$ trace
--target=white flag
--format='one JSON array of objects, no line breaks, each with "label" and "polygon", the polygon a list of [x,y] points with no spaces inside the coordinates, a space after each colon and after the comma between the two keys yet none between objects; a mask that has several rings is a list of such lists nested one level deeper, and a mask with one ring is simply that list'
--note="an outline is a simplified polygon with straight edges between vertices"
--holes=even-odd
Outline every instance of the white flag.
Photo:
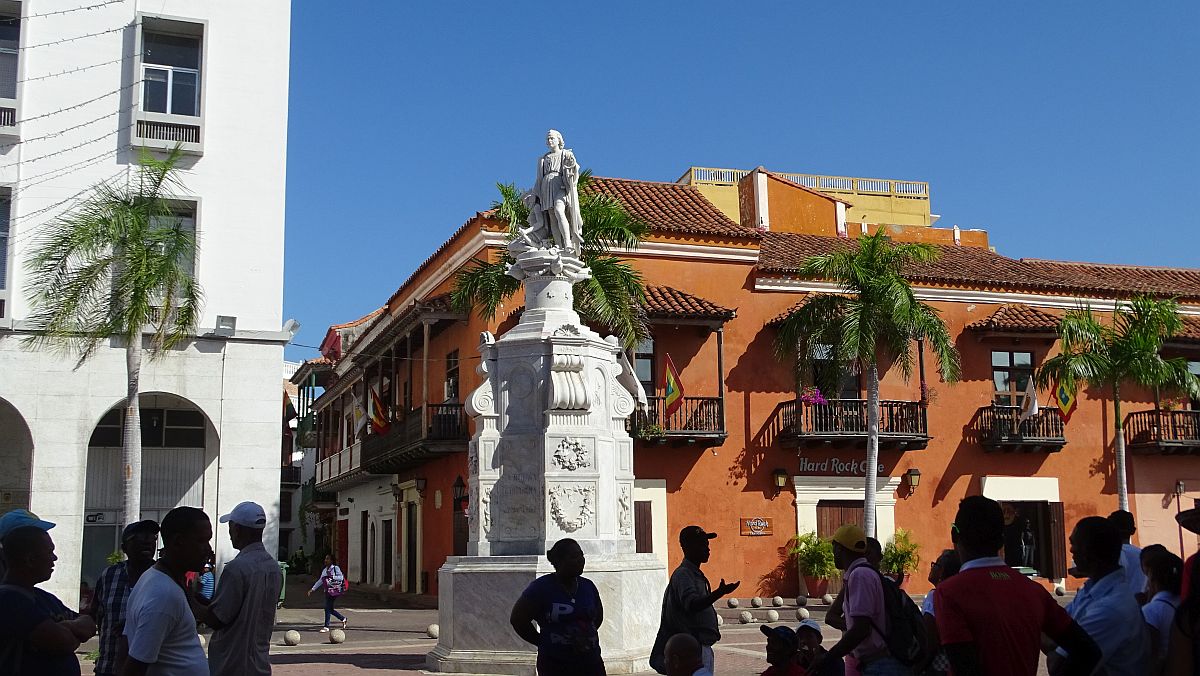
[{"label": "white flag", "polygon": [[1039,411],[1039,403],[1037,397],[1037,391],[1032,375],[1028,380],[1024,398],[1019,416],[1019,421],[1024,422],[1038,415]]},{"label": "white flag", "polygon": [[352,412],[354,423],[354,433],[356,434],[360,433],[366,424],[367,420],[366,413],[360,403],[356,395],[352,395]]}]

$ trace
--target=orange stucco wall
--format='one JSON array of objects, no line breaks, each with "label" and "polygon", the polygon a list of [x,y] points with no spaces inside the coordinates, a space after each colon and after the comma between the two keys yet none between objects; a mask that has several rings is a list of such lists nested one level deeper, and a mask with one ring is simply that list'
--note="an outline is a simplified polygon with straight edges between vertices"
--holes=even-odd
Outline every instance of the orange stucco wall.
[{"label": "orange stucco wall", "polygon": [[825,196],[802,190],[768,175],[767,185],[768,207],[770,222],[770,229],[775,232],[790,232],[820,234],[835,234],[836,222],[836,202]]}]

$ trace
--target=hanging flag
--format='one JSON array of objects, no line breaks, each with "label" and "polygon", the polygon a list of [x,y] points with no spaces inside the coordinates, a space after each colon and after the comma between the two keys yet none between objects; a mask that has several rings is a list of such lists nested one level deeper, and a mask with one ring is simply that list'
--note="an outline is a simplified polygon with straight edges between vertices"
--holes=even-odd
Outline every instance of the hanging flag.
[{"label": "hanging flag", "polygon": [[683,403],[684,391],[679,375],[671,359],[670,354],[665,354],[666,367],[663,377],[664,405],[664,420],[669,419]]},{"label": "hanging flag", "polygon": [[367,421],[367,417],[356,395],[352,395],[352,410],[351,414],[353,421],[353,426],[354,434],[357,435],[365,426]]},{"label": "hanging flag", "polygon": [[373,384],[369,389],[369,406],[370,412],[369,417],[373,434],[383,434],[387,432],[390,426],[383,403]]},{"label": "hanging flag", "polygon": [[1037,395],[1037,391],[1032,375],[1028,380],[1023,399],[1019,416],[1019,421],[1024,422],[1038,415],[1040,409]]},{"label": "hanging flag", "polygon": [[1064,423],[1068,422],[1077,404],[1075,393],[1069,391],[1061,381],[1056,381],[1054,390],[1056,403],[1062,415]]}]

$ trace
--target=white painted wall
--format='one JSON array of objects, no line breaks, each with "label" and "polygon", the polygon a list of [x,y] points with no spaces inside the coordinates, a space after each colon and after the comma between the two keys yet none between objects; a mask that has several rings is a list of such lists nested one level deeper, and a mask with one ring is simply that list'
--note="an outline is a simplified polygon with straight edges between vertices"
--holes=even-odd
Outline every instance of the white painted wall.
[{"label": "white painted wall", "polygon": [[[211,420],[219,442],[205,457],[202,505],[214,520],[244,499],[260,502],[269,513],[268,551],[276,550],[280,433],[280,372],[285,335],[281,334],[284,211],[290,6],[286,0],[131,0],[88,10],[23,20],[18,91],[21,144],[0,146],[0,182],[13,188],[10,264],[7,317],[0,319],[0,398],[10,402],[29,427],[34,441],[31,508],[58,525],[53,532],[59,558],[54,577],[44,586],[72,607],[78,600],[79,564],[88,439],[98,418],[123,397],[125,374],[124,351],[108,345],[78,370],[71,359],[21,348],[22,321],[30,311],[24,297],[23,261],[37,232],[100,180],[133,175],[130,126],[133,119],[131,86],[140,74],[134,73],[135,15],[150,12],[207,23],[202,70],[203,155],[185,158],[186,196],[198,201],[198,279],[207,297],[199,333],[215,326],[216,314],[237,316],[237,340],[199,340],[142,369],[142,390],[172,393],[193,402]],[[25,16],[71,9],[84,3],[43,0],[22,3]],[[225,527],[217,527],[216,549],[221,562],[233,556]],[[96,33],[100,34],[51,46],[47,43]]]},{"label": "white painted wall", "polygon": [[[349,519],[347,560],[342,567],[353,582],[365,581],[370,584],[378,584],[382,577],[382,521],[391,519],[394,529],[397,517],[396,502],[391,490],[390,483],[394,475],[374,477],[369,481],[338,492],[339,507],[350,509],[349,514],[345,518]],[[374,550],[374,576],[367,577],[368,566],[361,556],[362,549],[361,516],[365,510],[368,515],[368,535],[373,524],[377,540]],[[397,546],[395,534],[393,532],[393,564],[397,561]],[[372,551],[368,544],[368,554]],[[397,574],[394,570],[393,582]]]}]

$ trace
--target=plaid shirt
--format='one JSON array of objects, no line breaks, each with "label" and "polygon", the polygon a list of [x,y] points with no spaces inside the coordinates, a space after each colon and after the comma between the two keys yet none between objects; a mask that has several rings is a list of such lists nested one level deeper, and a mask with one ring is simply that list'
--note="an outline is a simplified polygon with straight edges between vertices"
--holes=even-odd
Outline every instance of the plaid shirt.
[{"label": "plaid shirt", "polygon": [[119,648],[119,640],[124,629],[127,603],[131,591],[127,566],[127,562],[123,561],[106,568],[98,580],[94,595],[96,605],[98,609],[96,619],[99,625],[99,658],[96,663],[95,672],[96,676],[114,676],[116,669],[116,660]]}]

